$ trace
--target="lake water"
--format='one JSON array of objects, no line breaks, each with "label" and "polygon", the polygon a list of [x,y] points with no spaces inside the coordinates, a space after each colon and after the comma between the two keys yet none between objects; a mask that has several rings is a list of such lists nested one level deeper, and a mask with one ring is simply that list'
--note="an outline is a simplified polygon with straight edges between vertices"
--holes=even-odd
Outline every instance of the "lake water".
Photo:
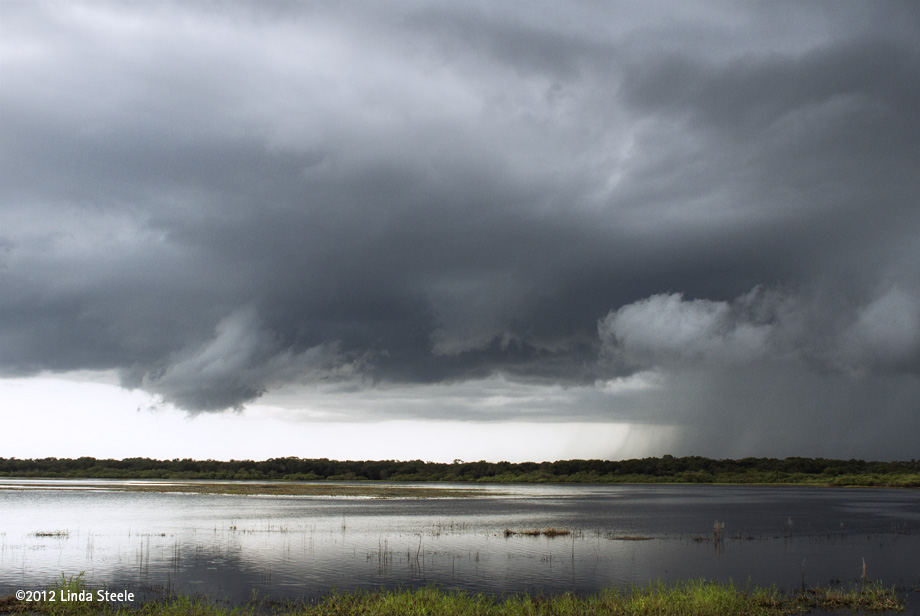
[{"label": "lake water", "polygon": [[[593,592],[605,587],[704,578],[785,587],[859,582],[865,562],[868,578],[901,588],[910,598],[909,613],[917,613],[920,584],[920,491],[729,486],[459,485],[453,487],[479,490],[484,496],[471,498],[386,499],[353,497],[245,496],[128,492],[111,489],[118,481],[0,480],[0,596],[21,589],[37,589],[82,571],[90,585],[133,590],[146,598],[178,591],[242,603],[256,592],[260,597],[312,599],[337,589],[412,587],[435,583],[445,588],[494,593]],[[518,530],[566,528],[571,534],[555,537],[506,534],[505,529]],[[716,520],[725,527],[720,534],[713,532]]]}]

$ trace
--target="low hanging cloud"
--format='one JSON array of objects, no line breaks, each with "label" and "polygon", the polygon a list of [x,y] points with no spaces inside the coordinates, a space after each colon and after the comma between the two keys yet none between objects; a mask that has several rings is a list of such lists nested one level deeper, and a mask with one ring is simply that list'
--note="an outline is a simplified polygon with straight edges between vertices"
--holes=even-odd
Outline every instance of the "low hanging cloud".
[{"label": "low hanging cloud", "polygon": [[854,375],[892,371],[916,374],[920,355],[920,297],[899,287],[891,287],[866,302],[842,309],[838,306],[820,328],[817,323],[826,307],[808,304],[806,299],[785,293],[757,288],[730,301],[687,300],[680,294],[660,294],[620,307],[599,321],[598,334],[602,344],[602,357],[627,368],[646,369],[653,367],[672,368],[687,366],[737,367],[759,361],[798,363],[816,370],[848,372]]},{"label": "low hanging cloud", "polygon": [[721,364],[750,361],[762,357],[767,353],[774,324],[751,322],[743,308],[752,301],[747,295],[730,303],[700,299],[684,300],[681,294],[659,294],[622,307],[611,313],[599,323],[599,336],[608,355],[614,355],[627,364],[645,367],[686,363]]},{"label": "low hanging cloud", "polygon": [[842,334],[841,353],[844,361],[855,370],[880,370],[920,374],[920,293],[908,291],[899,287],[892,287],[858,310],[854,323]]},{"label": "low hanging cloud", "polygon": [[122,375],[122,381],[158,395],[166,402],[194,411],[215,411],[241,407],[241,402],[258,398],[271,387],[306,379],[318,373],[327,376],[339,369],[336,347],[327,345],[314,347],[301,352],[294,352],[283,347],[283,341],[263,327],[255,311],[247,307],[232,314],[219,322],[215,329],[213,337],[196,347],[182,351],[167,359],[165,367],[160,370],[135,369]]}]

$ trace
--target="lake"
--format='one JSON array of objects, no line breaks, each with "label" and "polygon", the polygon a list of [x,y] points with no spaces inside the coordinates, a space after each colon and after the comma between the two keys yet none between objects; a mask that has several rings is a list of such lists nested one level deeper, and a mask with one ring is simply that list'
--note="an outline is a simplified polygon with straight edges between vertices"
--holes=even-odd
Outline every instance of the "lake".
[{"label": "lake", "polygon": [[[704,578],[783,587],[859,583],[865,562],[867,577],[908,591],[920,588],[920,491],[794,487],[633,485],[453,485],[481,495],[469,498],[386,498],[291,496],[243,496],[121,491],[113,488],[144,483],[97,480],[26,480],[0,479],[0,596],[21,589],[38,589],[82,571],[90,585],[133,590],[148,598],[174,591],[242,603],[253,596],[311,600],[335,590],[410,587],[436,583],[444,588],[493,593],[594,592],[605,587]],[[551,528],[569,531],[557,536],[522,534]],[[911,591],[909,612],[917,609],[917,594]]]}]

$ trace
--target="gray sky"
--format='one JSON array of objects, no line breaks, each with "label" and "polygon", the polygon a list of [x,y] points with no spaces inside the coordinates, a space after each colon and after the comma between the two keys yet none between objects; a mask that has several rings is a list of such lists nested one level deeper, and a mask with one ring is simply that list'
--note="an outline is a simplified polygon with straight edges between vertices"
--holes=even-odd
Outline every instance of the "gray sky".
[{"label": "gray sky", "polygon": [[[272,431],[321,429],[327,424],[445,430],[461,425],[470,440],[499,426],[532,430],[520,458],[685,454],[915,458],[920,422],[920,10],[915,2],[579,2],[569,3],[421,2],[45,3],[12,0],[0,4],[0,372],[9,393],[3,413],[27,430],[50,383],[84,383],[53,412],[93,420],[96,385],[122,392],[125,416],[171,422],[194,434],[208,421],[246,421],[252,426],[273,408]],[[616,427],[623,439],[581,448],[579,437],[554,450],[552,426],[576,434],[591,426]],[[379,457],[412,458],[423,455],[398,438]],[[512,458],[499,440],[481,457]],[[17,455],[57,455],[27,443]],[[336,457],[370,457],[345,446]],[[283,455],[313,456],[308,446]]]}]

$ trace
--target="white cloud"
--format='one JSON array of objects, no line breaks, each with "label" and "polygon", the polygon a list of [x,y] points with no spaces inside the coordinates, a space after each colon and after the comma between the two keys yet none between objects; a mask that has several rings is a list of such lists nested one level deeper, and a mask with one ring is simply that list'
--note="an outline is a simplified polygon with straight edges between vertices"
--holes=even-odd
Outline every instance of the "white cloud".
[{"label": "white cloud", "polygon": [[691,362],[718,363],[748,361],[761,357],[767,350],[772,325],[749,322],[737,314],[730,303],[706,300],[684,300],[681,294],[659,294],[622,307],[608,314],[599,324],[599,335],[607,352],[615,354],[629,364],[652,366]]},{"label": "white cloud", "polygon": [[604,356],[628,367],[676,369],[689,366],[732,367],[760,361],[775,361],[799,365],[803,370],[840,371],[854,375],[875,371],[910,370],[920,364],[920,293],[900,286],[892,286],[860,303],[847,303],[840,298],[792,295],[757,288],[730,301],[686,300],[679,294],[655,295],[612,311],[597,325]]},{"label": "white cloud", "polygon": [[892,287],[858,310],[855,323],[843,334],[841,342],[843,360],[858,370],[874,366],[886,368],[895,368],[920,361],[920,299],[916,292],[911,292],[899,287]]},{"label": "white cloud", "polygon": [[627,376],[619,377],[596,383],[596,386],[605,393],[614,395],[621,394],[630,394],[647,391],[661,389],[665,384],[665,378],[663,374],[657,371],[646,371],[637,373]]}]

